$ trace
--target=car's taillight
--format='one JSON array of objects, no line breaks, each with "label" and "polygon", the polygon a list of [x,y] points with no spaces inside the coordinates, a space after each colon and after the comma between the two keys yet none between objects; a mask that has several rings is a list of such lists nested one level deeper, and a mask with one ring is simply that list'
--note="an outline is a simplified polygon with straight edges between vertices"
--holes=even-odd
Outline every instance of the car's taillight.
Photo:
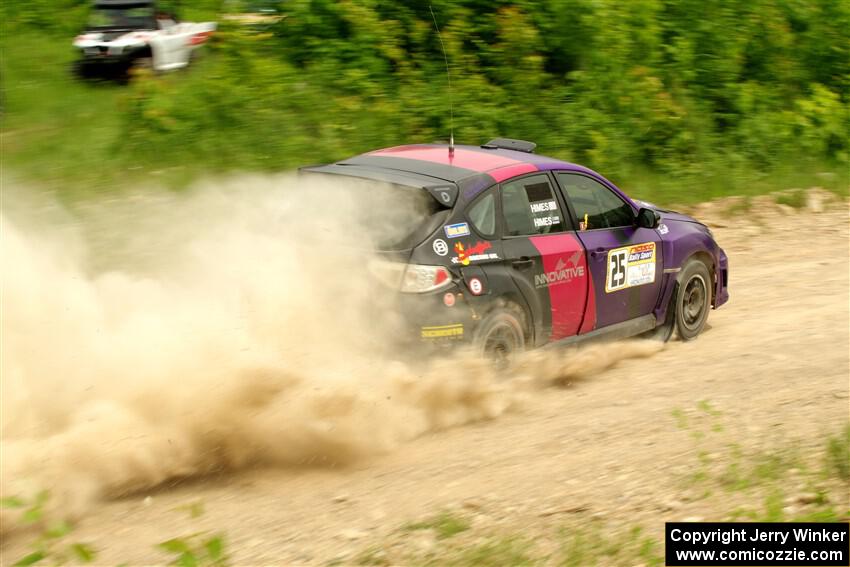
[{"label": "car's taillight", "polygon": [[400,290],[407,293],[423,293],[438,290],[449,286],[452,281],[451,275],[447,268],[440,266],[435,266],[410,264],[406,268]]}]

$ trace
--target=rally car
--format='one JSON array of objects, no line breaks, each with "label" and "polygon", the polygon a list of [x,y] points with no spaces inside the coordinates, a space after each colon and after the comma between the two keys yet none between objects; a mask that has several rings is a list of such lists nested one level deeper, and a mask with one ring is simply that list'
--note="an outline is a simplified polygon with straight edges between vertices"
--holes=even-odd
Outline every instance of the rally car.
[{"label": "rally car", "polygon": [[173,14],[158,11],[153,0],[95,0],[86,30],[74,39],[73,46],[79,50],[81,56],[76,65],[77,72],[84,75],[108,69],[125,71],[136,65],[150,67],[158,71],[165,71],[188,66],[192,52],[206,41],[216,28],[215,22],[198,23],[178,22]]},{"label": "rally car", "polygon": [[618,339],[642,334],[668,341],[675,328],[683,341],[695,338],[704,328],[710,310],[728,301],[728,260],[707,226],[690,217],[630,198],[606,178],[586,167],[534,154],[535,143],[498,138],[481,146],[407,145],[374,151],[332,164],[302,168],[303,173],[353,177],[389,184],[398,191],[420,192],[428,204],[404,236],[384,245],[386,262],[412,330],[420,341],[470,343],[501,364],[522,350],[555,342],[569,343],[601,338]]}]

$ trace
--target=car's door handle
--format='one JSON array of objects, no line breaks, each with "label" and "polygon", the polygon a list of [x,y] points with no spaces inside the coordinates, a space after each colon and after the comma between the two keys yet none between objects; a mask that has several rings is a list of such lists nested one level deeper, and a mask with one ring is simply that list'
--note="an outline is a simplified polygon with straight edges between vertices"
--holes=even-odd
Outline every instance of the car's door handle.
[{"label": "car's door handle", "polygon": [[520,270],[524,270],[529,268],[533,266],[534,260],[528,257],[523,256],[519,259],[512,262],[512,266],[516,269]]},{"label": "car's door handle", "polygon": [[604,248],[598,248],[590,252],[591,257],[595,259],[602,257],[605,255],[606,251]]}]

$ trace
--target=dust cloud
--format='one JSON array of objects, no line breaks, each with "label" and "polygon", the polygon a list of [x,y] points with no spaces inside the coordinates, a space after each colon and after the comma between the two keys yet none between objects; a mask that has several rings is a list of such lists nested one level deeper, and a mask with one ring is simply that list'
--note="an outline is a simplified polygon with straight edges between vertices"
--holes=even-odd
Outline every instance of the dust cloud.
[{"label": "dust cloud", "polygon": [[[420,360],[394,345],[404,326],[393,305],[394,294],[371,271],[379,241],[415,222],[418,204],[388,188],[378,201],[378,189],[288,176],[242,177],[201,185],[183,195],[143,190],[66,211],[49,200],[6,189],[2,225],[2,494],[28,497],[46,488],[54,513],[77,517],[98,500],[158,485],[167,480],[259,464],[333,464],[387,451],[426,432],[495,417],[516,406],[530,389],[591,374],[626,357],[648,355],[660,348],[655,344],[605,345],[570,355],[555,350],[530,352],[510,380],[498,378],[486,363],[466,352]],[[375,223],[376,203],[394,215]]]}]

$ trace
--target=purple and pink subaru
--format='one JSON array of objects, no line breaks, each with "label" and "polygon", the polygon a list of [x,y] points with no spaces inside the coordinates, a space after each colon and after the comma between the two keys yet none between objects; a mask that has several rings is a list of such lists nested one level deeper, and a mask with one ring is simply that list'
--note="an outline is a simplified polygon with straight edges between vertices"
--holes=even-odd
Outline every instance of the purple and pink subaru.
[{"label": "purple and pink subaru", "polygon": [[374,151],[332,164],[302,168],[302,172],[373,180],[401,190],[419,192],[427,204],[402,237],[383,245],[388,262],[397,268],[399,296],[417,340],[439,343],[469,343],[502,364],[518,351],[557,342],[570,343],[593,339],[617,339],[643,334],[667,341],[676,330],[683,340],[693,339],[703,330],[710,310],[728,301],[728,260],[707,226],[692,218],[630,198],[608,180],[586,167],[534,154],[535,143],[499,138],[481,146],[409,145]]}]

